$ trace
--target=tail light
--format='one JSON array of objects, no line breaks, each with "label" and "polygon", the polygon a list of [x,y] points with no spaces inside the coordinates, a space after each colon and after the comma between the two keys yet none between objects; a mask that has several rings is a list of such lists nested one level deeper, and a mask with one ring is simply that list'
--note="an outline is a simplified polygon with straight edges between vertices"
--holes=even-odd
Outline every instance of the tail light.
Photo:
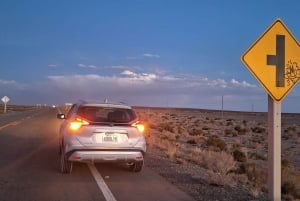
[{"label": "tail light", "polygon": [[137,130],[141,133],[143,133],[145,129],[144,125],[138,121],[130,125],[133,127],[137,128]]},{"label": "tail light", "polygon": [[74,131],[79,130],[82,126],[86,125],[90,125],[88,124],[90,123],[82,119],[78,118],[75,119],[69,123],[69,128]]}]

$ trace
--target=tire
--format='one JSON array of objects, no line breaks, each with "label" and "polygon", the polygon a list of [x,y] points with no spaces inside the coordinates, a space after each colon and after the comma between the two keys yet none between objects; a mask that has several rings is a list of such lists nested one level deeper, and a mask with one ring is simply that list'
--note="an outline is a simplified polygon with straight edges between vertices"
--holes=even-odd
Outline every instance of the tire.
[{"label": "tire", "polygon": [[137,161],[132,163],[133,164],[129,164],[129,170],[133,172],[141,172],[142,168],[143,168],[144,162],[142,159],[141,161]]},{"label": "tire", "polygon": [[64,174],[70,174],[72,172],[73,164],[71,161],[68,161],[64,150],[65,150],[64,147],[61,147],[60,162],[60,172]]}]

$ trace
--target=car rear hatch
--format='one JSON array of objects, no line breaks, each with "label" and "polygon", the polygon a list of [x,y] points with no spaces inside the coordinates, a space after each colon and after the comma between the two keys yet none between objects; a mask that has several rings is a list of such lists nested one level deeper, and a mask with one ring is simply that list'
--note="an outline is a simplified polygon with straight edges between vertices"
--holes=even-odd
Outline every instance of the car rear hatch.
[{"label": "car rear hatch", "polygon": [[84,118],[88,123],[81,128],[76,135],[76,137],[81,144],[85,146],[107,148],[113,148],[111,149],[120,148],[129,148],[133,147],[138,141],[142,134],[134,127],[132,125],[137,119],[136,115],[131,109],[117,108],[87,107],[81,107],[78,112],[80,114],[80,118]]}]

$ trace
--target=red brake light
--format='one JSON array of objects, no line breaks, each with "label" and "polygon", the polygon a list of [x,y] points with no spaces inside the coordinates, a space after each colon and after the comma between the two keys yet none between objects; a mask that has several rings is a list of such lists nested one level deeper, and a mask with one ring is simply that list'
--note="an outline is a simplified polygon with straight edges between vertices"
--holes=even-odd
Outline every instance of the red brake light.
[{"label": "red brake light", "polygon": [[82,119],[78,118],[76,118],[76,119],[72,121],[69,123],[69,127],[70,129],[75,131],[79,129],[83,126],[85,125],[89,125],[89,122],[86,121]]},{"label": "red brake light", "polygon": [[138,131],[142,133],[144,132],[145,128],[143,124],[138,121],[130,125],[133,127],[137,128]]}]

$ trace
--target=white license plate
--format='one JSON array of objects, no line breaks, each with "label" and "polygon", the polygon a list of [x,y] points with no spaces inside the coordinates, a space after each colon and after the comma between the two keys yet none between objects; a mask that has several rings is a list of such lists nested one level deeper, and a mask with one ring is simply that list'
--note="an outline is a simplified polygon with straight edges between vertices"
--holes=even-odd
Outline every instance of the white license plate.
[{"label": "white license plate", "polygon": [[118,137],[115,135],[111,135],[113,136],[103,136],[102,141],[105,142],[110,142],[117,143],[118,141]]}]

